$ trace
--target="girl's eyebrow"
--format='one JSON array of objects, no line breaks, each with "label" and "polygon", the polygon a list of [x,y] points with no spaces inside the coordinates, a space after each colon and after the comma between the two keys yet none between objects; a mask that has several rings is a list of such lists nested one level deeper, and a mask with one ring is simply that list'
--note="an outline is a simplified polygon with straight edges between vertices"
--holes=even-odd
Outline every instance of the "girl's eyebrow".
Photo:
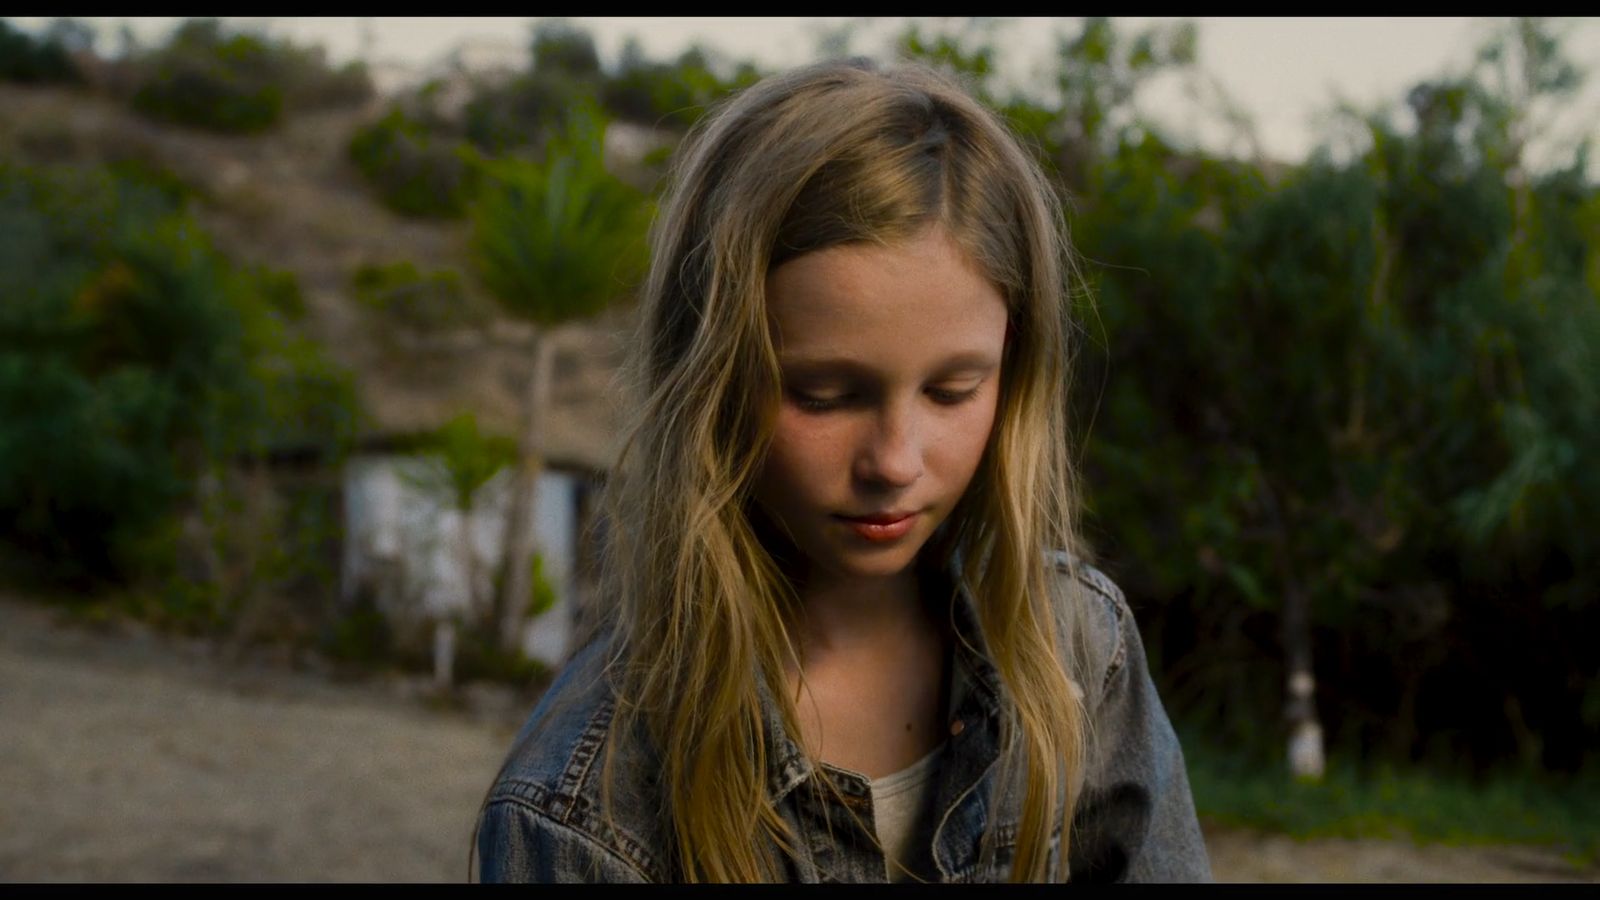
[{"label": "girl's eyebrow", "polygon": [[[872,376],[878,374],[878,370],[869,363],[846,357],[821,356],[817,357],[795,356],[784,356],[780,362],[785,373],[793,377],[830,375],[837,374],[860,376]],[[938,363],[934,370],[940,374],[966,373],[986,374],[998,367],[998,361],[992,354],[980,351],[968,351],[951,355]]]}]

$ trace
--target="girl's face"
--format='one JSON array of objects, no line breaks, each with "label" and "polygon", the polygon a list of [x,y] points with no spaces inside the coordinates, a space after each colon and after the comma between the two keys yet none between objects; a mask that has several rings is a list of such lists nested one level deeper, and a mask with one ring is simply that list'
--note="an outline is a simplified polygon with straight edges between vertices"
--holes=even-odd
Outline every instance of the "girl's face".
[{"label": "girl's face", "polygon": [[810,564],[812,577],[879,577],[902,573],[960,499],[976,471],[994,423],[1007,321],[1004,299],[942,227],[934,226],[912,240],[886,247],[868,244],[838,246],[797,257],[772,270],[766,282],[767,299],[780,357],[783,396],[771,448],[755,489],[756,501],[787,528]]}]

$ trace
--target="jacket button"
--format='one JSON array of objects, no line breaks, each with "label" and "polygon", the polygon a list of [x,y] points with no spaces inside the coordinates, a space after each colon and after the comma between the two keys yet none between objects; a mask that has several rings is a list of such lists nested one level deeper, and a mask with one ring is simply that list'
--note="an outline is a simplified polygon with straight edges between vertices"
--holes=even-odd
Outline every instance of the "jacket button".
[{"label": "jacket button", "polygon": [[952,736],[961,734],[964,729],[965,725],[964,720],[956,719],[951,722],[950,728],[950,732]]}]

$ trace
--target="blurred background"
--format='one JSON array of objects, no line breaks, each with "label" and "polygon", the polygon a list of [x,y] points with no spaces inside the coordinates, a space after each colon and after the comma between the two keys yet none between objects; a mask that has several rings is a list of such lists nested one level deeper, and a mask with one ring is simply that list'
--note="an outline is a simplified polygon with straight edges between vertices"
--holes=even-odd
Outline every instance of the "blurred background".
[{"label": "blurred background", "polygon": [[1600,531],[1600,355],[1599,24],[1594,20],[787,19],[783,20],[52,19],[0,19],[0,741],[0,878],[7,880],[432,880],[465,878],[471,822],[502,755],[593,600],[597,495],[621,437],[615,373],[647,254],[644,238],[673,148],[711,104],[768,73],[822,56],[913,57],[958,71],[1020,133],[1070,199],[1070,225],[1085,279],[1073,396],[1089,543],[1135,609],[1162,696],[1181,734],[1218,877],[1229,880],[1600,880]]}]

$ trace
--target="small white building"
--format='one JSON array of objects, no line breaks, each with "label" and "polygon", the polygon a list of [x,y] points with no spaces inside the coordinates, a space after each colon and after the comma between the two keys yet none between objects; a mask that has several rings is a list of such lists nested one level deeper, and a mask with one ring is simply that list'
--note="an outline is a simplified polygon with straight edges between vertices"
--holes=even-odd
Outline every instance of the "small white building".
[{"label": "small white building", "polygon": [[[525,325],[497,320],[491,333],[458,340],[446,335],[425,344],[405,345],[362,361],[358,383],[373,426],[341,473],[344,513],[340,598],[347,607],[365,595],[398,630],[414,637],[416,626],[451,620],[484,622],[493,602],[495,576],[501,561],[513,472],[504,469],[478,491],[466,530],[448,492],[430,484],[423,458],[410,452],[417,440],[463,410],[473,411],[485,432],[512,438],[522,422],[522,394],[530,369]],[[547,334],[555,354],[543,446],[546,455],[532,513],[536,547],[557,599],[553,609],[528,621],[522,646],[529,656],[554,666],[566,658],[579,605],[588,594],[586,579],[595,550],[584,545],[584,531],[606,470],[613,464],[619,433],[617,397],[610,388],[622,337],[629,323],[625,311],[563,326]]]},{"label": "small white building", "polygon": [[[366,454],[349,460],[344,475],[345,535],[341,576],[341,600],[349,605],[366,590],[389,620],[411,627],[442,620],[485,620],[493,604],[494,574],[502,559],[510,497],[511,471],[504,470],[479,490],[467,529],[462,529],[462,514],[441,491],[429,488],[424,464],[417,457],[394,454]],[[576,615],[578,594],[578,555],[588,480],[576,473],[547,468],[541,475],[531,516],[544,575],[557,593],[554,607],[526,623],[522,646],[526,654],[554,666],[565,656]],[[470,533],[471,567],[463,543]]]}]

